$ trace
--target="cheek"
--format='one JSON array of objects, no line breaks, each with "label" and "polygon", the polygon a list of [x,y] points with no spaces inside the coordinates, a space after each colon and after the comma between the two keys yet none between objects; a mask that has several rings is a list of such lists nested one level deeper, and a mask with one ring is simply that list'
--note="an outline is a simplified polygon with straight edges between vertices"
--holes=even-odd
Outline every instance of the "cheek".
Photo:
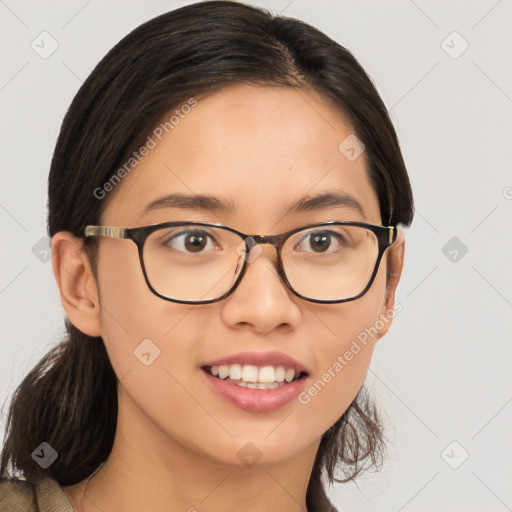
[{"label": "cheek", "polygon": [[197,337],[204,323],[199,320],[193,306],[173,303],[155,296],[147,287],[137,260],[121,256],[112,261],[106,256],[98,267],[98,278],[100,283],[102,336],[112,365],[120,383],[121,393],[120,399],[131,418],[137,418],[136,423],[153,422],[161,426],[184,444],[196,435],[204,437],[204,422],[208,417],[200,403],[192,398],[194,383],[200,370],[195,365],[197,349],[191,341]]},{"label": "cheek", "polygon": [[[187,319],[191,306],[178,304],[163,300],[150,291],[144,279],[135,247],[133,253],[117,251],[114,256],[106,250],[98,262],[98,276],[100,292],[102,336],[115,371],[121,382],[125,375],[151,382],[159,374],[158,380],[153,382],[154,389],[158,389],[162,379],[169,381],[169,376],[163,369],[172,366],[173,361],[183,359],[187,354],[186,346],[182,346],[187,338],[180,330],[184,330],[187,325]],[[161,368],[163,372],[155,372],[154,368]]]},{"label": "cheek", "polygon": [[359,391],[366,376],[378,335],[378,322],[385,296],[385,268],[382,266],[370,290],[360,299],[319,311],[316,315],[329,330],[330,336],[318,337],[319,346],[316,351],[315,374],[311,375],[309,385],[299,397],[299,401],[304,407],[309,418],[322,418],[323,428],[326,429],[336,421],[347,409]]}]

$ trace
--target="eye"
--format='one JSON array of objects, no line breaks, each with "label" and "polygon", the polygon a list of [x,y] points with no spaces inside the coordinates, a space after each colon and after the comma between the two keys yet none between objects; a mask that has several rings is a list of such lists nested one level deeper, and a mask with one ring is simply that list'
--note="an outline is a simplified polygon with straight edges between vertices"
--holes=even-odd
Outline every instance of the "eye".
[{"label": "eye", "polygon": [[190,230],[175,234],[174,234],[166,238],[163,245],[182,252],[193,253],[197,253],[204,252],[215,249],[218,245],[213,237],[203,230]]},{"label": "eye", "polygon": [[341,233],[328,230],[323,230],[321,231],[313,231],[306,234],[296,246],[299,251],[319,253],[325,253],[328,251],[334,251],[347,245],[347,240]]}]

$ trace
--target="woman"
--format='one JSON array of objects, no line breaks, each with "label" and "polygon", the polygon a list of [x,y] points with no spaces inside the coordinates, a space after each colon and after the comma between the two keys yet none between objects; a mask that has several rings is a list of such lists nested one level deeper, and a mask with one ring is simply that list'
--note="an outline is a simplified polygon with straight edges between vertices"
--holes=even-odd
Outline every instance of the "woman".
[{"label": "woman", "polygon": [[48,354],[27,376],[12,398],[1,464],[0,509],[77,511],[262,510],[336,510],[327,498],[324,483],[335,481],[338,468],[346,481],[379,462],[383,447],[380,419],[362,386],[376,341],[388,331],[395,311],[395,292],[403,265],[404,240],[400,225],[409,225],[413,214],[412,193],[397,138],[383,103],[367,75],[348,51],[309,25],[242,4],[221,1],[189,5],[158,17],[135,29],[109,52],[79,90],[64,120],[50,169],[48,222],[54,272],[66,315],[67,339]]}]

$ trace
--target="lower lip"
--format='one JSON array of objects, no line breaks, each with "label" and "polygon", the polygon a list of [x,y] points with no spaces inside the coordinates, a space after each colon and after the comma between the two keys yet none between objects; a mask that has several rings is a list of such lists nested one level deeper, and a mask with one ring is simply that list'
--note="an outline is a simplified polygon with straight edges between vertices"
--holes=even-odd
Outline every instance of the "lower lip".
[{"label": "lower lip", "polygon": [[286,383],[276,388],[263,390],[247,388],[222,380],[211,375],[204,370],[201,370],[208,380],[215,391],[232,404],[248,412],[272,412],[277,410],[293,401],[305,387],[306,376],[290,383]]}]

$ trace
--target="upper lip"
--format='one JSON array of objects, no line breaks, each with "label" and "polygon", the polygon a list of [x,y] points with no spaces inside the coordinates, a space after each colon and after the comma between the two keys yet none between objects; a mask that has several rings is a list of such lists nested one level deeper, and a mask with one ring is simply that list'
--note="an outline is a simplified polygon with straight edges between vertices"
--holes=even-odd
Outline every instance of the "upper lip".
[{"label": "upper lip", "polygon": [[243,352],[231,355],[211,361],[205,363],[200,366],[214,366],[238,364],[243,365],[252,365],[260,367],[268,366],[272,366],[276,367],[281,366],[294,369],[297,375],[303,372],[308,373],[303,365],[291,357],[281,352],[277,351],[253,352]]}]

